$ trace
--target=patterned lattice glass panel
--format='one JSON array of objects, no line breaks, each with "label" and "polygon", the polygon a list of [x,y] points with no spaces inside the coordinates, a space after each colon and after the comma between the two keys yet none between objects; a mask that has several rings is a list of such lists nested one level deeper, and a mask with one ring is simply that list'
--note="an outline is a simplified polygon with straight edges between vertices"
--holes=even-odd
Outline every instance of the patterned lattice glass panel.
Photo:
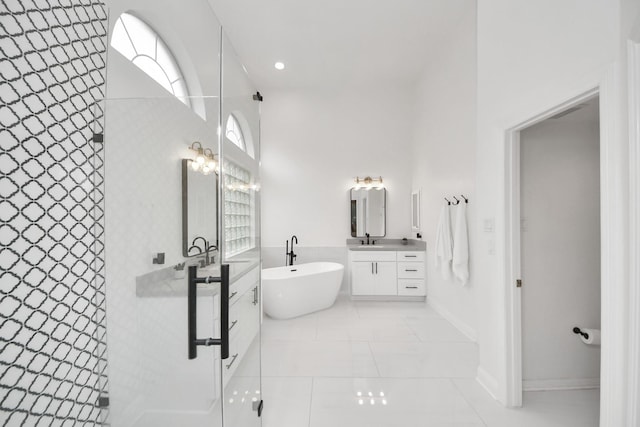
[{"label": "patterned lattice glass panel", "polygon": [[0,1],[0,425],[8,426],[100,425],[104,415],[99,403],[106,377],[106,347],[102,192],[102,149],[93,143],[94,117],[103,115],[95,100],[104,98],[107,16],[104,3],[93,0]]}]

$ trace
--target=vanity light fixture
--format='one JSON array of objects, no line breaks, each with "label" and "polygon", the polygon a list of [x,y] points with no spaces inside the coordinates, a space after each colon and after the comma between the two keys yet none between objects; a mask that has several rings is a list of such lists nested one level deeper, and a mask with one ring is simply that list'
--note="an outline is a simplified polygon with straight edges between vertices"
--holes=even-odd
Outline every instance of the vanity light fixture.
[{"label": "vanity light fixture", "polygon": [[217,163],[215,159],[215,155],[210,148],[206,148],[204,151],[205,161],[202,166],[202,170],[203,174],[207,175],[214,171],[217,172]]},{"label": "vanity light fixture", "polygon": [[192,169],[196,171],[200,170],[202,165],[205,163],[205,159],[204,150],[201,143],[197,141],[194,141],[189,148],[189,149],[195,152],[195,157],[191,161],[191,165]]},{"label": "vanity light fixture", "polygon": [[380,189],[384,188],[382,177],[373,178],[369,176],[363,178],[357,177],[355,179],[356,184],[355,187],[357,189],[364,188],[368,190],[373,188],[374,189]]},{"label": "vanity light fixture", "polygon": [[191,159],[191,166],[194,171],[199,171],[206,175],[210,174],[212,172],[218,172],[218,165],[215,159],[215,155],[211,149],[207,148],[203,148],[201,143],[198,141],[194,141],[189,148],[189,149],[195,152],[195,155],[193,159]]},{"label": "vanity light fixture", "polygon": [[259,192],[261,188],[260,184],[258,183],[245,184],[239,183],[241,184],[229,184],[225,187],[231,191],[254,191]]},{"label": "vanity light fixture", "polygon": [[276,62],[274,65],[275,68],[280,71],[283,70],[284,70],[285,66],[283,62]]}]

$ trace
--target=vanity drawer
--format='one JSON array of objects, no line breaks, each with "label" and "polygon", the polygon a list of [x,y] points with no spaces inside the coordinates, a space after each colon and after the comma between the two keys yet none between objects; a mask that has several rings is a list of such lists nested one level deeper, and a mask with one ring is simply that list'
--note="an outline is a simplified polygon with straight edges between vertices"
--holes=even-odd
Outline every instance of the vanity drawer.
[{"label": "vanity drawer", "polygon": [[398,251],[397,254],[397,260],[398,262],[405,261],[411,262],[412,261],[417,261],[424,262],[425,256],[425,252],[421,251]]},{"label": "vanity drawer", "polygon": [[424,262],[397,262],[397,274],[398,278],[417,279],[424,279],[425,273],[424,266]]},{"label": "vanity drawer", "polygon": [[426,295],[425,288],[425,280],[407,279],[398,279],[398,296],[422,296]]},{"label": "vanity drawer", "polygon": [[396,251],[376,251],[372,250],[368,251],[362,250],[364,251],[350,251],[351,261],[396,261]]}]

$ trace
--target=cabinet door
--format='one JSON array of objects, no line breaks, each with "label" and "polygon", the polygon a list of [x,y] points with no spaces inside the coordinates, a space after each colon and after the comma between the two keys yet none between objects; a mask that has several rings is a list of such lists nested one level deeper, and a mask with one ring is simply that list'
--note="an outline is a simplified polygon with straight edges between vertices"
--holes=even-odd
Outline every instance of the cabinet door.
[{"label": "cabinet door", "polygon": [[396,262],[375,262],[374,273],[375,289],[373,295],[397,295],[397,273]]},{"label": "cabinet door", "polygon": [[351,272],[352,278],[351,282],[352,286],[352,295],[375,295],[374,273],[373,275],[374,267],[374,262],[352,262],[352,270]]}]

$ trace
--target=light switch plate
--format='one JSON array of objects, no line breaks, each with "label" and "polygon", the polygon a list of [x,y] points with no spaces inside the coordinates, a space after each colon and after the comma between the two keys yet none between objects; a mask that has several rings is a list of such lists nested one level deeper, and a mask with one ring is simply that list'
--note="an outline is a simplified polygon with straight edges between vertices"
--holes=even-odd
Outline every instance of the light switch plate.
[{"label": "light switch plate", "polygon": [[484,221],[484,227],[483,225],[484,232],[492,233],[494,230],[495,226],[495,222],[493,218],[485,218]]}]

